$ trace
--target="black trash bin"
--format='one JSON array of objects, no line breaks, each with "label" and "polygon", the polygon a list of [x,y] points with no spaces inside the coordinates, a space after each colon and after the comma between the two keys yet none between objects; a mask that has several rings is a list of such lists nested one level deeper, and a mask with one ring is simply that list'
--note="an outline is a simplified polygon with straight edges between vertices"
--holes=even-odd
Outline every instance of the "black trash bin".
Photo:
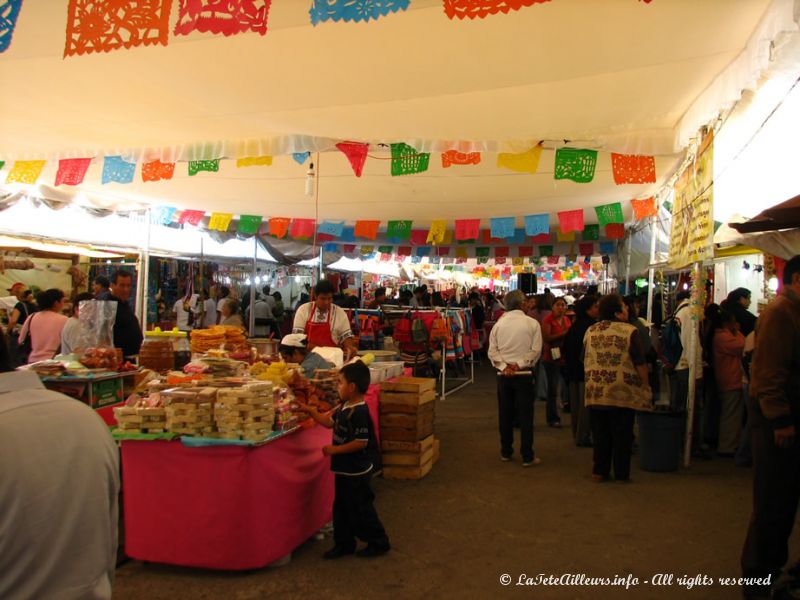
[{"label": "black trash bin", "polygon": [[680,464],[681,450],[683,442],[685,423],[685,413],[673,412],[639,412],[637,416],[639,429],[639,454],[640,468],[645,471],[666,472],[678,470]]}]

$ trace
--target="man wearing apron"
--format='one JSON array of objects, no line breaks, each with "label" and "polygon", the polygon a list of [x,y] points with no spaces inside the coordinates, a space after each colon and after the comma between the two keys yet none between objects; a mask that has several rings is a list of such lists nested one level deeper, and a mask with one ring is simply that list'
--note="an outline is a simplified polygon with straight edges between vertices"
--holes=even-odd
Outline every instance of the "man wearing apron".
[{"label": "man wearing apron", "polygon": [[330,347],[341,348],[344,352],[344,360],[347,361],[357,353],[358,347],[357,341],[352,332],[348,317],[344,310],[332,303],[334,288],[330,281],[323,279],[318,282],[314,289],[314,300],[299,307],[296,313],[293,326],[293,333],[305,334],[308,342],[308,349],[312,350],[316,347]]}]

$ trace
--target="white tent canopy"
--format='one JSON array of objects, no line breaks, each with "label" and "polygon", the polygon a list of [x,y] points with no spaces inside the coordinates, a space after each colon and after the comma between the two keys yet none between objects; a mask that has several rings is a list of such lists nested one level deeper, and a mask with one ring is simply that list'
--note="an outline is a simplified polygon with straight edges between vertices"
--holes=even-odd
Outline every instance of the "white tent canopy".
[{"label": "white tent canopy", "polygon": [[[770,44],[784,32],[795,31],[792,0],[675,0],[644,3],[631,0],[559,0],[473,21],[452,21],[444,17],[441,0],[413,0],[409,9],[369,23],[325,23],[313,28],[308,21],[308,1],[272,2],[267,35],[245,34],[229,37],[201,34],[169,37],[169,44],[62,58],[67,16],[66,2],[24,2],[10,48],[0,55],[0,115],[0,160],[6,160],[0,183],[14,160],[49,159],[40,180],[52,185],[59,157],[95,157],[79,190],[83,203],[125,207],[138,203],[244,214],[325,219],[412,219],[419,226],[438,218],[483,218],[583,208],[621,201],[653,195],[671,174],[687,142],[703,124],[736,101],[744,89],[752,89],[769,61]],[[188,176],[184,162],[170,181],[143,183],[138,169],[134,183],[100,185],[103,156],[120,154],[136,160],[189,160],[275,154],[273,166],[237,169],[234,160],[222,160],[219,172]],[[419,151],[472,150],[485,152],[480,165],[443,168],[436,153],[427,172],[405,177],[390,177],[388,155],[377,143],[406,141]],[[567,140],[570,146],[601,150],[594,182],[587,184],[553,180],[553,151]],[[657,184],[616,186],[610,174],[610,151],[656,155]],[[546,147],[536,175],[514,173],[494,165],[497,151],[524,151],[544,139]],[[346,158],[332,147],[340,139],[372,143],[362,178],[355,177]],[[303,194],[307,168],[294,163],[289,152],[323,151],[317,163],[319,204]]]}]

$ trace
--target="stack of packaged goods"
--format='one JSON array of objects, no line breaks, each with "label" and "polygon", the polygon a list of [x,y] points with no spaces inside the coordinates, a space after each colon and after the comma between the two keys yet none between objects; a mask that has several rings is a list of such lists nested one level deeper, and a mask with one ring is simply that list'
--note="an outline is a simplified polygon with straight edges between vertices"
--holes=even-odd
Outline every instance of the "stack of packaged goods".
[{"label": "stack of packaged goods", "polygon": [[215,419],[219,439],[239,439],[251,441],[263,441],[271,434],[275,418],[275,410],[273,400],[273,385],[269,382],[248,383],[241,387],[222,389],[218,391],[215,409]]},{"label": "stack of packaged goods", "polygon": [[166,430],[166,413],[164,407],[128,406],[123,406],[119,407],[114,407],[113,412],[118,425],[116,432],[129,434],[144,433],[164,433]]},{"label": "stack of packaged goods", "polygon": [[217,395],[217,389],[208,387],[198,388],[176,388],[165,390],[160,393],[161,398],[165,405],[167,430],[176,434],[206,437],[213,437],[213,410]]},{"label": "stack of packaged goods", "polygon": [[273,396],[274,400],[275,420],[274,431],[287,431],[295,428],[298,424],[298,420],[296,414],[299,408],[294,395],[290,389],[285,387],[276,387]]},{"label": "stack of packaged goods", "polygon": [[318,410],[324,412],[331,409],[338,403],[339,399],[337,387],[338,387],[338,371],[333,369],[327,370],[319,369],[315,371],[315,377],[310,380],[316,390],[316,394],[318,399]]}]

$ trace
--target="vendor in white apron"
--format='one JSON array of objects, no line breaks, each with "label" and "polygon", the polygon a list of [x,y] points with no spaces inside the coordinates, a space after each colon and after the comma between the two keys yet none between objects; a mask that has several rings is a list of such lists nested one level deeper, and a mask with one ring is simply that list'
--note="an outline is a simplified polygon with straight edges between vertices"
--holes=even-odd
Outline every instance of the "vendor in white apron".
[{"label": "vendor in white apron", "polygon": [[[305,334],[309,350],[313,350],[338,366],[344,361],[348,360],[357,354],[358,346],[357,340],[353,335],[348,317],[344,310],[332,303],[334,288],[330,281],[324,279],[319,281],[314,289],[315,293],[313,301],[302,305],[297,310],[294,320],[292,333],[299,334]],[[335,348],[336,352],[326,350]]]}]

